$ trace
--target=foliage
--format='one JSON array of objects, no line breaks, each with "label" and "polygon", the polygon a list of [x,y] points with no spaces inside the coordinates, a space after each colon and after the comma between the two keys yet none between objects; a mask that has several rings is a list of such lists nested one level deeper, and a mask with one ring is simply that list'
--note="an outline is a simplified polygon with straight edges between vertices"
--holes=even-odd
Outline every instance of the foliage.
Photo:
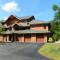
[{"label": "foliage", "polygon": [[53,43],[55,41],[50,37],[48,41],[49,43]]},{"label": "foliage", "polygon": [[5,30],[5,29],[0,27],[0,32],[4,32]]},{"label": "foliage", "polygon": [[60,18],[60,7],[57,5],[53,5],[52,9],[55,11],[54,21],[55,20],[57,19],[58,21]]},{"label": "foliage", "polygon": [[41,48],[37,51],[44,56],[45,56],[53,60],[60,60],[60,43],[48,43],[44,45],[43,44],[42,48]]},{"label": "foliage", "polygon": [[55,11],[58,9],[58,5],[53,5],[52,9]]},{"label": "foliage", "polygon": [[57,5],[53,5],[53,10],[55,11],[55,15],[53,21],[51,21],[51,32],[53,33],[52,37],[55,41],[56,40],[60,39],[59,36],[60,38],[60,7]]}]

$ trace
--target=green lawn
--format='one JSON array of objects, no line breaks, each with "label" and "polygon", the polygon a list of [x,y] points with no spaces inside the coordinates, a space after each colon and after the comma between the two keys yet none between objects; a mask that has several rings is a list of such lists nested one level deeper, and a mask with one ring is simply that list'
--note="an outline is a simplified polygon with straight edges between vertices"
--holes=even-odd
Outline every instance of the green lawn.
[{"label": "green lawn", "polygon": [[38,52],[44,56],[45,56],[54,60],[60,60],[60,43],[47,43],[41,47],[38,51]]}]

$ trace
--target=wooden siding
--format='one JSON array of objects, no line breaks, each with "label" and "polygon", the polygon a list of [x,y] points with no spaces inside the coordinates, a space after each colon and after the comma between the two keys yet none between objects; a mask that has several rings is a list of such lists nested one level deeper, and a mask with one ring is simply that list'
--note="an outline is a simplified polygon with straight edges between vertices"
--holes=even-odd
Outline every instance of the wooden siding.
[{"label": "wooden siding", "polygon": [[32,26],[31,29],[38,30],[48,30],[48,26],[46,26],[46,29],[44,25],[35,25],[37,26]]}]

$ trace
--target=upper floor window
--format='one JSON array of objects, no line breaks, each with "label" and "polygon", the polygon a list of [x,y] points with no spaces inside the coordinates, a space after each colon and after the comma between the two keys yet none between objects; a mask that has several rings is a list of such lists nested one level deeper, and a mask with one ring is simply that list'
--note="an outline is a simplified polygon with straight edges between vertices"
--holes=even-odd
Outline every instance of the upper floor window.
[{"label": "upper floor window", "polygon": [[46,29],[46,25],[44,25],[44,29]]}]

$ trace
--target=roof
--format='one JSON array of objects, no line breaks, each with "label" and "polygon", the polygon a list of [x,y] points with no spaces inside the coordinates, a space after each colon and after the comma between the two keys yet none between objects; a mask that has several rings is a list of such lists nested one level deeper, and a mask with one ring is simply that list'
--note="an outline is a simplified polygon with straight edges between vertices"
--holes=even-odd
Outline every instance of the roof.
[{"label": "roof", "polygon": [[30,23],[30,25],[41,24],[50,24],[48,22],[37,20],[32,20]]},{"label": "roof", "polygon": [[37,19],[36,21],[34,16],[28,16],[18,17],[14,15],[10,15],[7,20],[3,20],[0,22],[5,22],[10,18],[17,18],[17,19],[22,21],[23,20],[27,20],[31,18],[31,21],[28,23],[33,24],[38,24],[47,23],[49,22],[45,22],[41,20],[42,21],[38,20]]},{"label": "roof", "polygon": [[9,26],[5,25],[4,24],[4,28],[7,28],[12,27],[16,25],[23,27],[30,27],[32,25],[43,24],[50,24],[47,22],[36,20],[32,20],[31,22],[19,23],[13,24]]},{"label": "roof", "polygon": [[0,32],[0,34],[13,34],[13,31],[11,31],[7,30],[9,31]]},{"label": "roof", "polygon": [[1,20],[0,23],[6,22],[5,21],[5,20]]},{"label": "roof", "polygon": [[17,18],[20,20],[24,20],[32,18],[35,19],[34,16],[29,16],[17,17],[16,15],[16,19]]},{"label": "roof", "polygon": [[9,31],[9,30],[5,32],[1,33],[2,34],[14,34],[12,33],[19,34],[23,34],[34,33],[50,33],[50,31],[42,30],[35,30],[29,29],[31,30],[25,30],[13,31]]},{"label": "roof", "polygon": [[15,33],[22,34],[33,33],[50,33],[50,31],[42,30],[35,30],[29,29],[31,30],[27,30],[15,31]]},{"label": "roof", "polygon": [[18,17],[14,15],[10,15],[4,22],[5,24],[9,19],[12,20],[17,19],[19,22],[19,20],[22,21],[30,21],[36,18],[33,16],[28,16]]},{"label": "roof", "polygon": [[24,27],[29,26],[31,25],[27,23],[18,23],[17,25]]},{"label": "roof", "polygon": [[[13,18],[17,18],[19,22],[20,20],[23,21],[23,20],[28,20],[29,19],[29,21],[28,22],[24,22],[24,23],[18,23],[17,25],[22,26],[22,27],[28,27],[33,25],[37,25],[37,24],[50,24],[48,22],[40,21],[40,20],[35,20],[34,16],[15,17],[17,16],[11,15],[8,18],[5,22],[7,21],[10,17],[12,20]],[[3,26],[4,28],[8,28],[14,26],[15,24],[13,24],[8,26],[7,25],[4,25],[4,26],[0,24],[0,27],[2,27]],[[31,18],[32,20],[30,20]],[[29,21],[31,21],[29,22]]]}]

